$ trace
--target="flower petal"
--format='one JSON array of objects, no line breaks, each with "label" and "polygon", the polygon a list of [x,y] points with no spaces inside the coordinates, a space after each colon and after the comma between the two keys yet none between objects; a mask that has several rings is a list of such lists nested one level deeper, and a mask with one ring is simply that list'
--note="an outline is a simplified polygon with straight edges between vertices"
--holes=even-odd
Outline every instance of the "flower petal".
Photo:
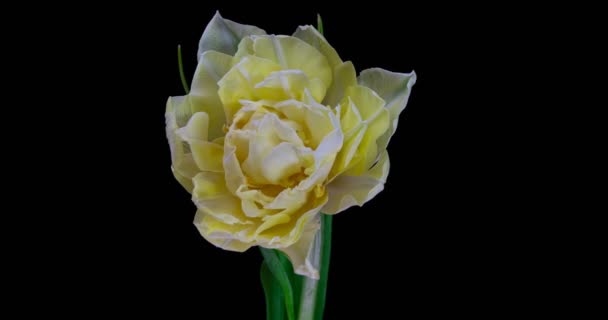
[{"label": "flower petal", "polygon": [[187,125],[177,130],[175,134],[178,134],[182,140],[187,141],[192,139],[196,140],[207,141],[208,139],[209,115],[205,112],[198,112],[193,114],[189,121],[188,121]]},{"label": "flower petal", "polygon": [[265,79],[271,72],[278,71],[282,68],[272,61],[254,56],[247,56],[237,64],[218,82],[219,88],[218,94],[223,105],[228,125],[232,123],[234,116],[242,106],[240,100],[255,100],[259,97],[255,96],[254,86]]},{"label": "flower petal", "polygon": [[327,89],[332,83],[332,71],[326,58],[316,49],[298,38],[286,36],[256,36],[252,37],[254,42],[253,47],[256,56],[271,60],[277,63],[284,69],[290,69],[301,70],[311,79],[319,78]]},{"label": "flower petal", "polygon": [[333,72],[333,81],[331,87],[327,91],[327,93],[323,101],[323,104],[328,105],[333,108],[337,106],[340,102],[344,96],[345,91],[347,87],[353,86],[357,84],[356,73],[355,69],[352,62],[348,61],[334,67]]},{"label": "flower petal", "polygon": [[315,237],[317,234],[320,227],[318,215],[316,218],[306,224],[303,229],[302,234],[297,242],[288,247],[279,249],[288,256],[293,266],[295,273],[304,276],[314,279],[319,279],[319,268],[318,261],[314,261],[313,257],[314,251]]},{"label": "flower petal", "polygon": [[255,218],[273,214],[277,212],[269,209],[265,209],[263,206],[273,201],[273,197],[271,197],[265,194],[260,190],[256,189],[251,189],[245,185],[241,185],[237,190],[236,194],[241,200],[241,205],[244,213],[249,217]]},{"label": "flower petal", "polygon": [[298,29],[294,32],[293,36],[302,40],[318,50],[321,53],[325,56],[329,64],[332,69],[343,63],[336,51],[327,41],[324,36],[319,33],[313,26],[307,25],[305,26],[299,26]]},{"label": "flower petal", "polygon": [[357,85],[356,86],[352,86],[346,89],[345,96],[349,98],[355,104],[360,115],[362,120],[368,120],[372,119],[382,110],[385,105],[385,101],[372,90],[366,87]]},{"label": "flower petal", "polygon": [[217,95],[218,86],[217,82],[229,71],[232,66],[232,56],[215,51],[206,51],[201,56],[193,78],[190,94],[202,96],[209,96],[213,95],[219,99]]},{"label": "flower petal", "polygon": [[236,152],[236,146],[229,143],[230,139],[226,139],[224,146],[224,150],[223,165],[225,171],[225,175],[226,185],[228,189],[232,194],[236,194],[237,189],[242,185],[245,184],[246,180],[241,168],[240,163],[237,157]]},{"label": "flower petal", "polygon": [[276,226],[283,224],[288,223],[291,219],[289,215],[285,213],[279,213],[272,215],[264,216],[263,219],[264,222],[257,228],[256,232],[256,236]]},{"label": "flower petal", "polygon": [[330,175],[330,180],[337,176],[343,172],[349,169],[357,163],[357,161],[353,160],[362,141],[367,128],[364,126],[359,126],[357,131],[353,133],[350,137],[345,139],[344,145],[338,154],[336,158],[332,169]]},{"label": "flower petal", "polygon": [[194,223],[200,233],[207,241],[220,248],[227,250],[239,252],[243,252],[250,248],[253,244],[247,241],[243,241],[239,239],[238,235],[242,238],[248,238],[255,229],[251,226],[246,225],[232,224],[234,225],[227,224],[200,210],[197,210],[194,220]]},{"label": "flower petal", "polygon": [[243,225],[254,224],[244,213],[241,208],[240,199],[230,193],[226,186],[225,178],[223,173],[207,172],[201,172],[195,176],[193,180],[194,184],[193,194],[192,192],[193,200],[199,210],[228,225],[241,224]]},{"label": "flower petal", "polygon": [[167,102],[165,117],[166,121],[166,133],[170,148],[171,154],[172,165],[171,169],[175,177],[178,181],[187,191],[191,193],[193,188],[192,179],[199,171],[191,154],[186,152],[183,140],[178,135],[176,132],[178,130],[177,115],[178,110],[182,109],[184,104],[184,96],[180,97],[170,97]]},{"label": "flower petal", "polygon": [[265,31],[255,26],[240,24],[227,19],[223,19],[218,10],[205,29],[199,42],[198,57],[199,57],[207,51],[213,50],[230,55],[234,55],[237,50],[237,47],[242,38],[252,35],[266,35]]},{"label": "flower petal", "polygon": [[366,174],[359,176],[340,175],[327,186],[329,197],[327,204],[323,207],[322,211],[327,214],[334,214],[342,211],[354,205],[362,206],[365,203],[370,200],[383,190],[390,167],[388,152],[384,149],[378,161]]},{"label": "flower petal", "polygon": [[[382,149],[378,149],[376,141],[389,129],[389,115],[387,109],[384,108],[385,102],[372,90],[366,87],[357,85],[349,88],[345,91],[346,96],[342,103],[345,110],[352,110],[357,109],[362,120],[362,124],[365,128],[365,133],[361,142],[353,159],[357,164],[345,164],[351,168],[345,173],[349,175],[359,175],[363,174],[369,170],[374,162],[377,160],[378,154]],[[349,127],[345,123],[344,127]]]},{"label": "flower petal", "polygon": [[340,105],[341,117],[341,126],[344,133],[346,137],[350,137],[360,130],[361,124],[364,121],[356,105],[351,101],[350,97],[346,97],[344,102]]},{"label": "flower petal", "polygon": [[412,87],[416,82],[417,77],[415,72],[407,73],[396,73],[378,68],[371,68],[361,72],[358,79],[359,84],[367,87],[373,90],[381,97],[385,100],[386,104],[385,108],[389,111],[390,125],[389,130],[378,139],[378,146],[379,150],[385,149],[391,137],[397,129],[398,119],[400,114],[406,107]]},{"label": "flower petal", "polygon": [[186,126],[177,130],[176,133],[180,136],[183,141],[187,141],[191,150],[193,159],[200,170],[204,171],[223,172],[223,145],[207,141],[208,136],[209,116],[204,112],[196,112],[191,118]]},{"label": "flower petal", "polygon": [[223,106],[218,94],[219,88],[217,82],[229,71],[232,61],[232,57],[222,53],[214,51],[206,51],[201,56],[192,83],[190,94],[189,93],[192,113],[202,111],[207,113],[210,117],[209,130],[209,141],[224,135],[223,128],[226,122],[226,120]]},{"label": "flower petal", "polygon": [[260,245],[269,248],[285,248],[291,246],[299,240],[308,223],[318,218],[319,213],[321,209],[326,203],[328,197],[326,193],[318,197],[312,193],[308,193],[307,197],[304,201],[303,205],[297,210],[296,214],[291,214],[291,220],[287,223],[278,225],[259,235],[257,239]]},{"label": "flower petal", "polygon": [[261,163],[261,173],[269,183],[276,185],[282,185],[287,184],[287,179],[291,176],[301,172],[304,164],[297,147],[290,143],[282,142],[277,145],[266,155]]},{"label": "flower petal", "polygon": [[281,71],[273,72],[261,82],[255,85],[256,95],[260,98],[275,101],[289,100],[290,99],[303,100],[305,89],[309,89],[316,100],[317,101],[321,101],[325,95],[326,88],[318,78],[315,78],[316,81],[310,81],[304,72],[300,70],[283,70]]},{"label": "flower petal", "polygon": [[189,143],[192,153],[194,160],[198,167],[201,171],[224,172],[223,164],[223,160],[224,150],[223,146],[212,142],[192,140]]}]

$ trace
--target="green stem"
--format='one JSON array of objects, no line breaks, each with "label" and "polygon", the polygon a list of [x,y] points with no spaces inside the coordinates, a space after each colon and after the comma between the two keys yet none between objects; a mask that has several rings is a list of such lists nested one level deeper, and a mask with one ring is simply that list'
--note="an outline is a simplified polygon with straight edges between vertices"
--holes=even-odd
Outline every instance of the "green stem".
[{"label": "green stem", "polygon": [[274,278],[279,284],[282,290],[282,294],[284,298],[285,308],[287,312],[287,318],[290,320],[295,320],[294,302],[294,298],[292,286],[290,281],[289,276],[285,270],[278,255],[276,251],[272,249],[268,249],[260,247],[261,252],[264,258],[265,263],[268,268],[274,277]]},{"label": "green stem", "polygon": [[189,89],[188,86],[183,69],[182,55],[181,52],[181,45],[178,45],[177,51],[178,53],[178,65],[180,77],[182,84],[183,87],[187,95],[189,93]]},{"label": "green stem", "polygon": [[323,314],[325,305],[328,280],[330,258],[331,254],[332,223],[333,215],[322,214],[321,232],[323,235],[322,250],[319,285],[317,293],[317,306],[315,309],[315,319],[323,319]]},{"label": "green stem", "polygon": [[315,238],[312,249],[313,253],[311,257],[311,264],[319,266],[319,279],[315,280],[307,277],[303,280],[300,304],[299,320],[322,320],[323,316],[327,290],[329,266],[331,251],[331,242],[332,220],[333,216],[324,214],[321,214],[321,229]]},{"label": "green stem", "polygon": [[267,320],[283,320],[285,317],[285,312],[283,296],[281,290],[279,283],[275,281],[273,276],[265,261],[263,261],[261,268],[261,274],[260,274],[265,296],[266,302],[266,314]]}]

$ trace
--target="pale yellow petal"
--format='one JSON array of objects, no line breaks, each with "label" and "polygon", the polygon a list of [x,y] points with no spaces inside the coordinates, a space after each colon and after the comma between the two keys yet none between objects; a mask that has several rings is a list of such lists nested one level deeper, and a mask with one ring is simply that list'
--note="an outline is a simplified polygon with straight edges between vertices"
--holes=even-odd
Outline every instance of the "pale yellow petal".
[{"label": "pale yellow petal", "polygon": [[271,184],[264,175],[262,169],[264,160],[273,149],[280,141],[272,127],[273,123],[272,117],[275,115],[271,114],[267,114],[261,119],[259,127],[254,135],[249,141],[249,153],[246,160],[242,163],[242,170],[251,181],[253,183],[262,185],[263,184]]},{"label": "pale yellow petal", "polygon": [[223,165],[225,171],[225,175],[226,185],[232,194],[236,194],[237,189],[242,185],[246,183],[246,180],[241,168],[240,163],[237,157],[236,152],[236,147],[230,144],[229,139],[227,139],[224,146],[224,150]]},{"label": "pale yellow petal", "polygon": [[357,85],[346,88],[345,97],[348,97],[356,106],[358,110],[362,120],[366,120],[374,118],[378,112],[383,109],[385,105],[385,101],[376,93],[372,90],[366,87]]},{"label": "pale yellow petal", "polygon": [[249,189],[246,185],[241,185],[237,190],[236,195],[241,199],[241,203],[243,211],[248,217],[261,217],[279,212],[276,210],[265,209],[263,206],[274,201],[273,197],[266,195],[263,191],[255,189]]},{"label": "pale yellow petal", "polygon": [[362,206],[365,203],[370,200],[383,190],[389,171],[390,165],[388,154],[385,149],[381,155],[378,161],[371,170],[368,171],[366,175],[356,176],[340,175],[330,183],[327,187],[329,195],[329,200],[322,210],[325,214],[334,214],[342,211],[354,205]]},{"label": "pale yellow petal", "polygon": [[203,199],[212,198],[225,195],[228,191],[225,182],[224,175],[220,173],[208,172],[201,172],[194,177],[195,188],[193,192],[193,197],[199,199]]},{"label": "pale yellow petal", "polygon": [[227,19],[223,19],[217,11],[205,29],[199,42],[198,57],[200,56],[209,50],[215,50],[232,56],[237,51],[237,46],[242,39],[251,35],[263,35],[267,33],[263,30],[254,26],[237,23]]},{"label": "pale yellow petal", "polygon": [[308,178],[304,179],[296,188],[300,190],[309,190],[315,187],[321,187],[328,181],[329,175],[337,155],[343,146],[344,136],[340,126],[339,120],[333,112],[329,111],[327,114],[334,130],[326,135],[318,146],[314,151],[315,166],[313,171]]},{"label": "pale yellow petal", "polygon": [[247,217],[242,210],[239,198],[230,193],[226,186],[224,174],[212,172],[201,172],[194,177],[193,201],[196,205],[198,209],[205,213],[210,215],[224,223],[229,225],[236,224],[254,224],[254,222]]},{"label": "pale yellow petal", "polygon": [[224,147],[215,143],[203,141],[190,140],[189,143],[190,147],[194,160],[201,171],[224,172],[223,163]]},{"label": "pale yellow petal", "polygon": [[223,106],[218,95],[218,80],[229,70],[231,62],[231,57],[221,53],[213,51],[208,51],[203,54],[197,67],[193,80],[190,94],[185,97],[185,104],[180,113],[178,124],[181,128],[193,113],[200,112],[204,112],[208,114],[209,118],[209,128],[208,137],[210,141],[224,135],[223,128],[226,122]]},{"label": "pale yellow petal", "polygon": [[[196,112],[191,118],[186,126],[175,131],[182,140],[188,142],[193,159],[200,170],[204,171],[223,172],[223,145],[222,145],[207,141],[208,135],[209,116],[204,112]],[[218,138],[215,140],[224,139],[222,138]]]},{"label": "pale yellow petal", "polygon": [[180,137],[183,141],[195,140],[208,141],[209,115],[205,112],[198,112],[193,114],[186,126],[179,129],[176,132]]},{"label": "pale yellow petal", "polygon": [[255,244],[248,240],[253,238],[254,227],[250,225],[232,224],[233,225],[227,224],[200,210],[198,210],[195,216],[194,223],[200,233],[207,241],[220,248],[227,250],[239,252],[244,252]]},{"label": "pale yellow petal", "polygon": [[271,215],[263,217],[263,223],[257,228],[256,232],[256,236],[264,232],[270,232],[272,231],[268,230],[279,225],[283,224],[288,223],[291,219],[289,215],[284,213],[279,213],[277,214]]},{"label": "pale yellow petal", "polygon": [[253,39],[251,37],[247,37],[242,39],[238,46],[237,52],[234,55],[232,63],[234,65],[241,61],[245,57],[250,55],[254,55],[253,43]]},{"label": "pale yellow petal", "polygon": [[[315,238],[318,234],[319,226],[320,226],[318,216],[307,223],[303,228],[303,230],[299,240],[292,245],[284,248],[279,249],[287,255],[292,264],[295,273],[304,276],[314,279],[319,279],[319,265],[320,259],[314,255],[316,251],[320,252],[320,250],[314,248],[315,242]],[[320,246],[320,243],[315,244]]]},{"label": "pale yellow petal", "polygon": [[296,214],[291,215],[291,220],[287,223],[281,224],[271,229],[272,232],[266,232],[259,235],[258,240],[261,245],[268,248],[285,248],[290,246],[297,242],[303,235],[306,227],[313,221],[317,221],[320,210],[327,203],[327,195],[326,193],[319,197],[310,194],[308,199]]},{"label": "pale yellow petal", "polygon": [[333,72],[333,81],[331,87],[327,91],[327,93],[323,101],[323,104],[333,107],[337,106],[343,98],[346,88],[353,86],[357,84],[356,73],[355,69],[352,62],[348,61],[334,67]]},{"label": "pale yellow petal", "polygon": [[283,70],[281,71],[273,72],[261,82],[255,85],[255,90],[256,96],[261,99],[276,101],[288,100],[291,99],[302,100],[304,96],[304,90],[308,88],[314,95],[316,100],[319,101],[324,97],[326,89],[318,78],[315,78],[316,81],[310,81],[304,72],[300,70]]},{"label": "pale yellow petal", "polygon": [[166,124],[166,133],[170,148],[172,165],[171,169],[175,177],[178,181],[187,191],[191,193],[193,186],[192,179],[199,171],[190,153],[185,149],[184,142],[178,135],[177,132],[178,128],[176,110],[180,110],[183,106],[184,101],[184,97],[172,97],[168,99],[165,116]]},{"label": "pale yellow petal", "polygon": [[341,126],[344,133],[345,137],[349,138],[353,135],[360,130],[363,120],[357,107],[352,101],[350,97],[346,97],[342,104],[340,105],[341,119]]},{"label": "pale yellow petal", "polygon": [[306,203],[309,192],[290,188],[287,188],[282,191],[279,194],[273,201],[265,206],[266,209],[279,209],[288,210],[294,212],[299,208]]},{"label": "pale yellow petal", "polygon": [[381,150],[385,149],[391,137],[397,129],[398,121],[400,113],[404,110],[408,102],[412,87],[416,82],[417,77],[415,72],[407,73],[398,73],[392,72],[378,68],[371,68],[361,72],[358,79],[359,84],[368,87],[373,90],[386,101],[386,108],[389,112],[390,122],[390,129],[378,139],[378,148]]},{"label": "pale yellow petal", "polygon": [[298,152],[297,147],[290,143],[282,142],[273,148],[270,152],[264,159],[261,164],[261,172],[269,183],[278,185],[285,184],[289,177],[302,171],[303,164]]},{"label": "pale yellow petal", "polygon": [[309,128],[311,140],[310,138],[309,144],[311,148],[316,149],[326,136],[335,130],[335,126],[334,125],[329,117],[329,113],[325,110],[315,110],[306,105],[305,122],[306,126]]},{"label": "pale yellow petal", "polygon": [[190,193],[192,192],[193,186],[192,177],[196,174],[198,169],[192,160],[193,168],[191,172],[189,172],[184,170],[180,170],[175,166],[171,166],[171,170],[174,176],[179,183]]},{"label": "pale yellow petal", "polygon": [[237,64],[218,82],[219,88],[218,94],[223,104],[228,125],[232,123],[233,118],[236,113],[242,106],[240,100],[257,100],[258,98],[255,93],[254,86],[265,79],[271,72],[278,71],[282,68],[277,64],[269,60],[253,56],[246,56]]},{"label": "pale yellow petal", "polygon": [[218,87],[217,82],[229,71],[232,66],[232,56],[215,51],[207,51],[201,55],[192,82],[190,94],[204,97],[213,95],[219,99],[217,96]]},{"label": "pale yellow petal", "polygon": [[329,64],[332,69],[343,63],[336,51],[327,41],[324,36],[319,33],[313,26],[307,25],[305,26],[299,26],[297,30],[294,32],[293,36],[302,40],[316,49],[325,56]]},{"label": "pale yellow petal", "polygon": [[288,119],[279,119],[279,117],[272,113],[267,116],[271,118],[272,128],[280,141],[287,142],[295,146],[300,147],[305,147],[301,137],[298,133],[299,130],[303,130],[302,125],[296,122],[292,121]]},{"label": "pale yellow petal", "polygon": [[283,69],[290,69],[301,70],[311,79],[320,78],[327,89],[331,84],[332,80],[332,70],[326,58],[316,49],[298,38],[286,36],[274,36],[256,36],[252,37],[254,42],[253,48],[256,56],[271,60],[281,65]]},{"label": "pale yellow petal", "polygon": [[330,174],[330,181],[336,176],[347,170],[358,162],[353,160],[362,141],[367,128],[366,126],[359,126],[357,131],[352,134],[349,138],[345,140],[344,144],[337,156]]},{"label": "pale yellow petal", "polygon": [[368,171],[373,163],[378,159],[378,157],[383,150],[379,150],[377,146],[377,139],[387,131],[389,124],[389,116],[386,109],[382,109],[376,117],[371,122],[367,124],[367,129],[357,151],[357,155],[361,158],[354,166],[344,173],[351,175],[360,175]]},{"label": "pale yellow petal", "polygon": [[[372,164],[376,161],[379,154],[382,150],[378,150],[377,141],[389,128],[389,115],[387,109],[384,108],[385,102],[372,90],[366,87],[357,85],[347,88],[345,94],[347,95],[342,102],[341,106],[345,110],[342,119],[342,124],[347,136],[359,129],[356,125],[359,118],[362,119],[361,124],[365,131],[363,138],[355,154],[352,158],[352,163],[343,163],[344,167],[349,167],[345,174],[350,175],[361,175],[368,171]],[[356,108],[358,114],[351,116]]]}]

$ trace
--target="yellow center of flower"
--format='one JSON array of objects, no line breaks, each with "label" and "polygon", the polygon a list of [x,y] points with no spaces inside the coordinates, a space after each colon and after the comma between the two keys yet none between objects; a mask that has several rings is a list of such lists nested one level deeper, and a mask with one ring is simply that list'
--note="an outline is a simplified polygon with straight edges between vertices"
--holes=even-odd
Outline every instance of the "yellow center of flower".
[{"label": "yellow center of flower", "polygon": [[286,188],[291,188],[308,176],[314,169],[314,156],[308,138],[310,129],[290,119],[280,110],[273,106],[251,103],[240,109],[235,118],[226,138],[236,146],[236,153],[242,169],[247,179],[247,187],[261,189],[276,185]]}]

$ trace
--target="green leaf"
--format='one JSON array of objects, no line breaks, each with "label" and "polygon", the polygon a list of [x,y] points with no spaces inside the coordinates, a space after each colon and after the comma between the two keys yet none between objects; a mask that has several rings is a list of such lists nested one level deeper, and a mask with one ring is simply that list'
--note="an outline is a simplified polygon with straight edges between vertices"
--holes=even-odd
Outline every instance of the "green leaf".
[{"label": "green leaf", "polygon": [[294,297],[293,290],[288,273],[286,271],[281,261],[279,256],[275,250],[259,247],[265,260],[265,263],[270,271],[274,277],[274,280],[278,282],[280,287],[281,287],[285,303],[285,307],[287,311],[287,315],[289,320],[295,320]]},{"label": "green leaf", "polygon": [[281,289],[278,283],[274,278],[265,261],[263,261],[262,264],[260,274],[262,284],[264,291],[266,303],[266,320],[283,320],[285,317],[285,311],[283,305],[283,296],[281,292]]},{"label": "green leaf", "polygon": [[321,214],[321,226],[322,240],[320,272],[320,277],[317,288],[317,294],[314,320],[323,320],[323,315],[326,297],[331,250],[332,223],[333,215]]},{"label": "green leaf", "polygon": [[[299,275],[295,274],[294,269],[292,265],[287,256],[283,253],[279,251],[275,251],[279,257],[279,259],[290,280],[294,294],[294,302],[300,301],[302,281],[303,281],[303,277]],[[294,309],[295,314],[298,314],[300,305],[295,302]]]},{"label": "green leaf", "polygon": [[321,14],[317,14],[317,29],[323,36],[323,24],[322,19],[320,15]]},{"label": "green leaf", "polygon": [[187,95],[189,92],[189,90],[187,82],[185,76],[183,68],[182,56],[181,51],[181,45],[178,45],[177,49],[178,61],[178,65],[180,77],[182,84],[183,87]]}]

